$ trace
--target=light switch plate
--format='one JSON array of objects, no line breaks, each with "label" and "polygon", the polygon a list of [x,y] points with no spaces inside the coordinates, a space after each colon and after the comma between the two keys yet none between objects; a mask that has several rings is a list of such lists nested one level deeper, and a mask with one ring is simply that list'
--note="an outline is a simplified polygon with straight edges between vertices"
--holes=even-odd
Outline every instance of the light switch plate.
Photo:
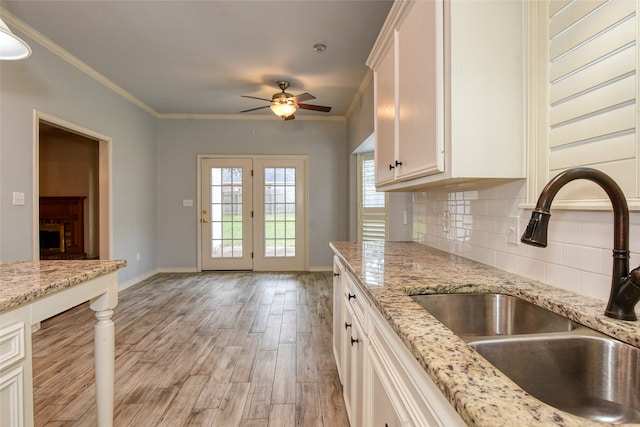
[{"label": "light switch plate", "polygon": [[20,205],[25,205],[25,194],[22,192],[13,192],[13,205],[17,206]]}]

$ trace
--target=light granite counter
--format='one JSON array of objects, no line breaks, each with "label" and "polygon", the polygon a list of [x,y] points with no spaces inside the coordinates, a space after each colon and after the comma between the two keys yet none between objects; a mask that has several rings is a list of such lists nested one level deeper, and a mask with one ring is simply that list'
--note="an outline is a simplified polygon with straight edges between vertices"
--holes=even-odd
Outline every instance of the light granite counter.
[{"label": "light granite counter", "polygon": [[126,261],[122,260],[113,261],[105,260],[63,260],[59,261],[26,261],[0,262],[0,311],[5,311],[58,291],[74,286],[107,273],[115,271],[126,266]]},{"label": "light granite counter", "polygon": [[3,389],[0,395],[0,425],[34,426],[31,329],[33,325],[84,302],[89,301],[90,308],[95,312],[94,343],[96,406],[97,417],[96,421],[97,427],[113,427],[114,394],[115,328],[111,318],[118,299],[118,287],[117,270],[125,266],[126,261],[80,260],[62,260],[59,261],[0,262],[0,361],[0,375]]},{"label": "light granite counter", "polygon": [[605,302],[550,286],[416,243],[408,242],[332,242],[331,247],[347,268],[359,281],[362,289],[467,424],[482,426],[540,426],[544,425],[573,426],[603,425],[553,408],[532,397],[490,364],[463,341],[411,299],[408,295],[442,293],[501,293],[516,296],[565,316],[577,322],[640,348],[640,322],[619,321],[604,316]]}]

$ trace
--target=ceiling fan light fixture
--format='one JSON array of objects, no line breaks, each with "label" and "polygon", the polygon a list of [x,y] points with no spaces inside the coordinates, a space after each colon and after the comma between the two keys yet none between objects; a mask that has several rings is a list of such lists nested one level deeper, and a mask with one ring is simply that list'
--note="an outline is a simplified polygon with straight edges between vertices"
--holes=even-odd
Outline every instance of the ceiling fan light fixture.
[{"label": "ceiling fan light fixture", "polygon": [[0,20],[0,60],[18,60],[28,58],[32,52],[28,44],[13,34],[1,18]]},{"label": "ceiling fan light fixture", "polygon": [[283,119],[290,116],[295,113],[297,107],[294,103],[286,102],[284,103],[275,103],[270,105],[270,109],[278,116]]}]

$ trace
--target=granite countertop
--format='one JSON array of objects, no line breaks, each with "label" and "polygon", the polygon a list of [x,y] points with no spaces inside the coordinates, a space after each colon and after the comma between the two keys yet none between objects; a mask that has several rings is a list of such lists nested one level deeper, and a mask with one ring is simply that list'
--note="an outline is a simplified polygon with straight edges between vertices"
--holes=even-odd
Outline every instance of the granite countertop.
[{"label": "granite countertop", "polygon": [[606,302],[576,294],[413,242],[332,242],[331,246],[345,265],[359,280],[362,289],[467,424],[480,426],[515,425],[540,426],[544,425],[575,426],[603,425],[553,408],[528,394],[480,356],[463,341],[411,299],[408,295],[438,293],[503,293],[519,297],[567,317],[579,323],[640,348],[640,322],[619,321],[603,316]]},{"label": "granite countertop", "polygon": [[0,312],[8,310],[30,302],[36,299],[63,289],[69,288],[94,278],[117,270],[126,266],[126,261],[122,260],[111,261],[107,260],[62,260],[58,261],[20,261],[0,262]]}]

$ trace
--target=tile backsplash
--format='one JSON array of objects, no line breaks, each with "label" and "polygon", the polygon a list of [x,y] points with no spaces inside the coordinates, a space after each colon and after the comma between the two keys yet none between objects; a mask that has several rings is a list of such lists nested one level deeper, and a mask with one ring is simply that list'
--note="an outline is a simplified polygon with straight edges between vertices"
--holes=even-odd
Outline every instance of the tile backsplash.
[{"label": "tile backsplash", "polygon": [[[528,223],[531,211],[518,206],[525,201],[525,180],[505,183],[487,184],[470,187],[434,190],[413,193],[413,240],[461,256],[558,287],[603,300],[608,300],[611,279],[613,234],[613,216],[611,211],[570,211],[551,208],[547,248],[538,248],[519,243],[520,235]],[[631,254],[630,267],[634,268],[640,264],[640,240],[632,237],[640,235],[640,213],[633,212],[630,216],[630,244]],[[519,228],[517,236],[513,230],[514,220]]]}]

